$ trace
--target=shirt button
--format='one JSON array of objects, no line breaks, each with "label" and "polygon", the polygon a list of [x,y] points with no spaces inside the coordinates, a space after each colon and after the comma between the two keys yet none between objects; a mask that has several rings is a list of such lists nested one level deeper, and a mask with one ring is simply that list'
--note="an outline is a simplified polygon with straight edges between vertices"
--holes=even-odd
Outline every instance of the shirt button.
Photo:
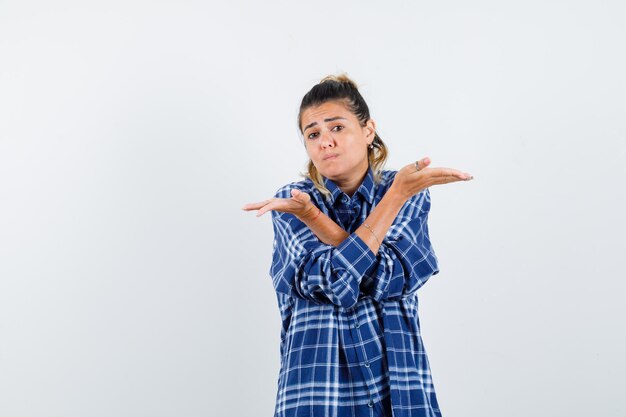
[{"label": "shirt button", "polygon": [[367,368],[371,367],[370,366],[370,363],[369,362],[365,362],[364,366]]},{"label": "shirt button", "polygon": [[342,199],[343,204],[344,203],[347,203],[349,201],[348,197],[344,196]]},{"label": "shirt button", "polygon": [[360,327],[360,323],[358,322],[356,322],[355,327],[355,328],[359,328]]},{"label": "shirt button", "polygon": [[374,404],[371,398],[368,403],[368,407],[372,408]]}]

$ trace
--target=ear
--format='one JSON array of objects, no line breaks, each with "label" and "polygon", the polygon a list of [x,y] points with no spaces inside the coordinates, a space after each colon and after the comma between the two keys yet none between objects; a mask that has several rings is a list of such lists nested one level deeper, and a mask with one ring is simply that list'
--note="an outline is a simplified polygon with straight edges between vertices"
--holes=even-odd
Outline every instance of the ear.
[{"label": "ear", "polygon": [[366,125],[362,128],[365,129],[366,134],[366,138],[367,138],[369,143],[373,142],[376,131],[376,124],[374,120],[370,118],[366,123]]}]

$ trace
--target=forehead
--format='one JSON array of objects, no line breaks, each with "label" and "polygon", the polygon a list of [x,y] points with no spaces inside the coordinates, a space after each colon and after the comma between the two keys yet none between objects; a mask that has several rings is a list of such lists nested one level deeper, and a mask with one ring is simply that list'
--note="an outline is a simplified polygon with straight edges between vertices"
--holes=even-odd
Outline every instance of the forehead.
[{"label": "forehead", "polygon": [[357,119],[348,108],[344,102],[340,101],[328,101],[316,106],[312,106],[304,110],[302,114],[301,121],[302,126],[305,126],[310,123],[315,122],[321,123],[326,118],[340,116],[350,120],[351,119]]}]

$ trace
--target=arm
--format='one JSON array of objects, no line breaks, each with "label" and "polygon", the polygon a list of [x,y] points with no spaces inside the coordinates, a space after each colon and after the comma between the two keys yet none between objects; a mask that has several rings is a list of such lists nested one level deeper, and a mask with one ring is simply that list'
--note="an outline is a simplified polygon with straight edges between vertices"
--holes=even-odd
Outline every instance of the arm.
[{"label": "arm", "polygon": [[[453,169],[445,168],[423,168],[418,172],[414,164],[409,164],[397,173],[391,187],[366,220],[373,232],[363,225],[349,235],[324,214],[309,208],[314,208],[309,196],[303,193],[304,198],[299,198],[297,190],[292,193],[289,186],[283,187],[273,199],[244,206],[245,210],[259,209],[257,216],[271,210],[275,234],[272,266],[270,271],[276,291],[300,296],[318,303],[331,303],[349,308],[357,302],[362,282],[364,291],[379,300],[411,292],[422,286],[431,275],[438,273],[437,261],[428,239],[426,210],[415,220],[415,210],[408,217],[404,216],[388,239],[383,240],[396,216],[406,201],[429,197],[427,188],[432,185],[472,179],[470,175]],[[428,165],[430,161],[426,158],[420,160],[420,167]]]},{"label": "arm", "polygon": [[[368,247],[375,256],[377,254],[381,243],[388,230],[404,204],[405,204],[406,198],[400,196],[394,187],[390,187],[381,200],[363,223],[370,226],[371,230],[362,225],[354,232]],[[319,213],[315,210],[311,210],[305,215],[298,218],[323,242],[329,245],[338,246],[351,235],[338,225],[324,213]]]},{"label": "arm", "polygon": [[410,199],[400,212],[379,250],[375,267],[370,270],[362,280],[361,289],[364,294],[372,296],[375,300],[380,301],[388,299],[395,299],[415,293],[431,276],[439,273],[438,260],[431,243],[428,230],[428,215],[430,208],[430,192],[428,188]]},{"label": "arm", "polygon": [[[405,203],[426,190],[428,201],[428,209],[430,205],[430,198],[428,187],[438,184],[445,184],[462,180],[467,181],[474,178],[470,174],[448,168],[429,168],[431,158],[424,158],[417,162],[407,165],[397,172],[391,185],[380,202],[364,222],[371,227],[361,225],[355,232],[367,245],[374,254],[378,253],[382,237],[386,235],[392,223]],[[348,233],[327,216],[317,210],[313,209],[310,197],[304,194],[304,199],[297,190],[292,197],[302,205],[297,218],[306,224],[321,241],[329,245],[337,246],[347,238]],[[269,204],[260,210],[261,213],[275,208]],[[416,169],[419,161],[420,170]]]},{"label": "arm", "polygon": [[[369,230],[362,228],[351,234],[344,233],[345,238],[335,246],[320,241],[307,224],[293,214],[272,210],[272,219],[275,236],[274,240],[272,265],[270,271],[276,291],[295,295],[319,303],[331,303],[347,308],[352,307],[358,300],[361,280],[376,261],[376,255],[367,244],[378,246],[376,239]],[[377,226],[385,220],[390,225],[394,218],[387,219],[387,216],[395,216],[392,195],[387,198],[388,204],[386,210],[382,200],[372,212],[371,216],[378,212]],[[329,221],[339,228],[329,217],[319,214],[313,222],[307,220],[310,224],[314,223],[318,226],[327,227]],[[288,186],[280,189],[274,198],[286,198],[292,194]],[[366,240],[361,237],[359,233],[363,234]],[[333,228],[327,228],[332,232]]]},{"label": "arm", "polygon": [[[361,291],[379,301],[396,298],[414,293],[433,275],[439,273],[438,261],[429,237],[427,220],[430,207],[430,190],[427,188],[409,199],[394,218],[390,228],[388,224],[390,216],[397,213],[397,206],[393,203],[398,201],[391,188],[365,221],[377,232],[377,238],[383,242],[379,245],[370,231],[363,226],[359,227],[355,232],[365,242],[376,257],[375,263],[365,274],[360,285]],[[303,216],[302,221],[322,240],[327,239],[327,244],[337,246],[350,235],[323,213],[317,214],[316,210],[310,210],[315,213],[309,216]],[[384,235],[378,235],[377,230],[388,230],[387,237],[383,240]]]}]

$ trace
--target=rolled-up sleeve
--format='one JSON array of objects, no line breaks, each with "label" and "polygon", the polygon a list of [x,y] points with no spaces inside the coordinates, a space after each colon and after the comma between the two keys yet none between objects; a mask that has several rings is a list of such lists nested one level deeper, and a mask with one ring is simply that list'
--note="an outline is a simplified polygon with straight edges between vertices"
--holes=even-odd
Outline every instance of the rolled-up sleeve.
[{"label": "rolled-up sleeve", "polygon": [[[336,247],[321,242],[308,227],[293,214],[276,211],[271,211],[274,234],[272,261],[270,272],[275,290],[280,293],[303,298],[319,304],[331,303],[348,309],[356,304],[361,296],[370,296],[379,301],[401,297],[414,293],[432,276],[439,272],[438,261],[430,241],[427,222],[430,205],[430,192],[426,189],[408,200],[401,209],[380,246],[378,253],[374,254],[364,241],[354,232]],[[291,189],[284,187],[276,193],[275,197],[289,198]]]},{"label": "rolled-up sleeve", "polygon": [[354,233],[350,235],[337,247],[325,244],[319,240],[305,224],[292,214],[272,211],[272,218],[274,231],[273,254],[270,274],[276,291],[304,298],[319,304],[330,303],[347,308],[351,307],[358,301],[361,280],[376,262],[376,256],[361,238]]},{"label": "rolled-up sleeve", "polygon": [[403,297],[415,293],[430,277],[439,273],[439,267],[438,260],[431,243],[428,230],[428,215],[430,208],[430,190],[425,189],[407,201],[396,218],[379,249],[374,267],[367,272],[361,283],[361,293],[371,296],[378,301]]}]

